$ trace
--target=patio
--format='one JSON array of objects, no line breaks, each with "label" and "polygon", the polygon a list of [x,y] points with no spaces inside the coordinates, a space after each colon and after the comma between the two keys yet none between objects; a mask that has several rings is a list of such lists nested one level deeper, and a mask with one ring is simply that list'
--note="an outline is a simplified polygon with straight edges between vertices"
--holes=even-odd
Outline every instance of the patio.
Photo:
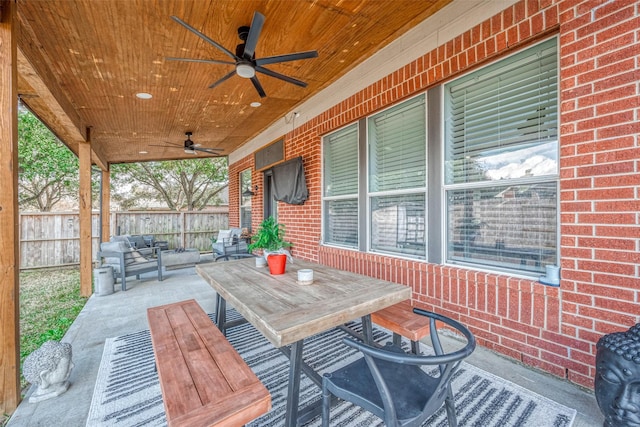
[{"label": "patio", "polygon": [[[194,267],[168,271],[163,282],[158,283],[152,273],[145,274],[142,281],[132,280],[127,292],[121,292],[117,284],[115,294],[101,297],[92,296],[63,340],[72,344],[75,367],[70,377],[71,387],[67,392],[57,398],[33,404],[24,399],[9,422],[8,427],[25,426],[85,426],[106,337],[112,337],[147,329],[146,309],[155,306],[195,298],[206,312],[214,312],[216,294],[208,284],[196,274]],[[469,359],[469,363],[578,411],[573,427],[601,426],[603,420],[592,393],[583,390],[570,383],[530,369],[499,356],[484,348],[478,347]],[[208,255],[203,257],[203,261],[211,261]]]}]

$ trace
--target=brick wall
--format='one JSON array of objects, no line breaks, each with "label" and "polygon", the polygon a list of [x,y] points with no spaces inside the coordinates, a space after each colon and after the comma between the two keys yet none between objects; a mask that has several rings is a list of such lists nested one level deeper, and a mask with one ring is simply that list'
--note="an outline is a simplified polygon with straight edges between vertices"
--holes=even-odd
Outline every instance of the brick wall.
[{"label": "brick wall", "polygon": [[559,3],[560,33],[561,95],[561,220],[562,252],[561,335],[584,345],[569,352],[577,368],[568,370],[569,380],[588,385],[593,377],[594,344],[602,334],[627,328],[639,321],[640,306],[639,301],[640,232],[639,221],[640,203],[639,144],[640,122],[638,117],[640,102],[639,90],[640,72],[638,61],[640,57],[639,33],[640,21],[638,1],[593,2],[567,2]]},{"label": "brick wall", "polygon": [[[286,158],[303,156],[310,199],[302,206],[279,204],[279,220],[286,224],[287,236],[294,244],[294,256],[368,275],[412,286],[414,300],[417,304],[455,318],[470,326],[480,344],[515,359],[587,387],[593,384],[595,343],[604,333],[625,329],[640,320],[640,193],[639,103],[640,59],[640,5],[634,1],[520,1],[338,104],[286,135]],[[561,202],[561,250],[562,280],[560,289],[541,285],[531,280],[341,249],[320,246],[321,222],[321,136],[415,94],[521,47],[554,34],[559,36],[561,124],[560,150]],[[252,164],[252,155],[230,167],[230,212],[230,223],[237,222],[237,173]],[[253,173],[260,190],[254,201],[254,227],[262,216],[260,173]]]}]

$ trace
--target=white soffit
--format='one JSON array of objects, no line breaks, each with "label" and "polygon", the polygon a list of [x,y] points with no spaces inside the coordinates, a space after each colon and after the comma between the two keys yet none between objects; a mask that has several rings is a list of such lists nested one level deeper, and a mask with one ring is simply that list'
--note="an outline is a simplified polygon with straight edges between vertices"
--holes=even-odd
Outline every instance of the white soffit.
[{"label": "white soffit", "polygon": [[399,69],[430,51],[514,4],[518,0],[455,0],[448,5],[360,64],[337,81],[294,109],[301,115],[291,120],[293,112],[287,115],[290,119],[282,118],[268,128],[259,135],[229,155],[229,164],[235,163],[265,145],[280,137],[356,93]]}]

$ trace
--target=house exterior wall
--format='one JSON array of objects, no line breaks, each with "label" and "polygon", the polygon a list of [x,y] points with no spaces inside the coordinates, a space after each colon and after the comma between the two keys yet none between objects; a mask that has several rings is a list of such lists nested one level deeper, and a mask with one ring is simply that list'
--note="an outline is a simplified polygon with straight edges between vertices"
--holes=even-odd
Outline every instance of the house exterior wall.
[{"label": "house exterior wall", "polygon": [[[293,254],[298,257],[411,286],[415,304],[454,318],[469,326],[481,345],[529,365],[587,387],[593,387],[596,341],[605,333],[626,329],[640,320],[640,117],[640,3],[636,1],[522,0],[461,33],[403,67],[345,99],[285,135],[285,154],[287,159],[302,155],[310,197],[302,206],[279,204],[279,221],[286,225],[287,238],[294,243]],[[548,287],[526,278],[355,251],[321,245],[322,136],[355,121],[527,45],[553,35],[558,35],[560,88],[560,249],[562,276],[560,288]],[[253,154],[230,165],[230,225],[238,218],[238,172],[253,165]],[[253,229],[257,228],[262,217],[262,175],[254,170],[252,181],[260,187],[253,199]]]}]

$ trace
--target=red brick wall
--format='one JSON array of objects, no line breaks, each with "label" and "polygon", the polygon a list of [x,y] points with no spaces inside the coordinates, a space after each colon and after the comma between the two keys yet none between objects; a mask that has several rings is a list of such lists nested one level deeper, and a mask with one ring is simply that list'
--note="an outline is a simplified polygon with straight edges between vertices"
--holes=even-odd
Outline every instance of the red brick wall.
[{"label": "red brick wall", "polygon": [[[590,2],[567,2],[559,4],[560,32],[561,96],[561,218],[562,253],[561,335],[584,345],[579,349],[571,349],[571,355],[578,368],[568,370],[569,380],[588,385],[593,376],[594,344],[602,334],[627,328],[639,321],[640,305],[639,301],[640,229],[639,225],[640,199],[640,153],[638,136],[640,132],[639,111],[640,99],[638,88],[640,79],[639,6],[638,1]],[[584,364],[590,368],[587,372],[580,368]]]},{"label": "red brick wall", "polygon": [[[595,342],[605,333],[625,329],[640,320],[640,252],[640,164],[639,133],[640,29],[639,4],[634,1],[531,0],[520,2],[467,31],[331,108],[285,136],[287,158],[303,155],[310,198],[303,206],[279,204],[279,220],[286,224],[287,236],[294,244],[294,256],[412,286],[415,303],[457,319],[470,326],[480,344],[527,364],[588,387],[593,387]],[[336,129],[507,53],[552,34],[559,36],[561,125],[560,149],[561,203],[561,250],[562,280],[560,289],[541,285],[530,280],[341,249],[320,246],[321,222],[321,136]],[[237,193],[237,173],[253,163],[251,155],[230,167],[230,210],[236,212],[229,220],[237,222],[237,203],[231,195]],[[254,227],[262,216],[260,174],[254,173],[254,181],[260,185],[259,195],[254,197]]]}]

